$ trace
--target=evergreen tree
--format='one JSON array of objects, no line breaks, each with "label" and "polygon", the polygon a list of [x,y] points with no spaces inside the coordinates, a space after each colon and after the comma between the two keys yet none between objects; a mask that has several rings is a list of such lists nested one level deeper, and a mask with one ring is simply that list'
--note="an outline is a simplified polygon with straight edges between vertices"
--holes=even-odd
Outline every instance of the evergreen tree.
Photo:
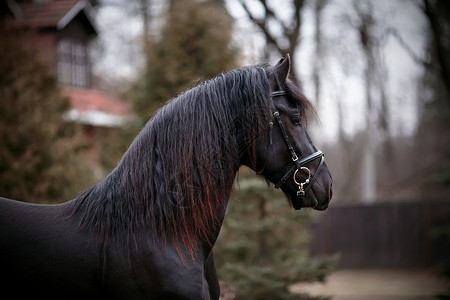
[{"label": "evergreen tree", "polygon": [[90,173],[79,154],[83,148],[77,128],[74,124],[68,124],[63,118],[64,113],[69,109],[68,99],[60,95],[55,78],[49,73],[48,67],[39,61],[34,50],[25,45],[26,35],[21,39],[24,33],[17,30],[0,26],[0,139],[1,143],[0,152],[0,196],[31,202],[61,202],[70,199],[83,187],[90,183]]},{"label": "evergreen tree", "polygon": [[297,295],[289,293],[289,286],[300,281],[323,281],[332,271],[336,263],[336,256],[310,258],[308,249],[309,241],[308,230],[313,216],[310,210],[295,211],[291,208],[282,192],[271,187],[247,169],[240,170],[239,182],[236,186],[234,195],[230,200],[222,230],[214,250],[219,278],[236,289],[236,299],[316,299],[306,295]]},{"label": "evergreen tree", "polygon": [[208,1],[188,0],[172,0],[166,16],[166,24],[158,41],[154,42],[148,42],[147,64],[144,76],[136,88],[138,92],[134,97],[136,111],[145,120],[149,118],[153,112],[167,101],[202,80],[208,79],[222,72],[236,67],[236,50],[231,46],[232,19],[228,14],[222,1],[212,0]]}]

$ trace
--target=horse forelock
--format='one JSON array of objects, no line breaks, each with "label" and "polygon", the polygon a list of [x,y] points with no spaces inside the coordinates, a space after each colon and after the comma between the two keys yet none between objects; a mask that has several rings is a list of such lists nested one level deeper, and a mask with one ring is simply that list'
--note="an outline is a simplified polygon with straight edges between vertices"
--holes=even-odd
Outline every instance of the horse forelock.
[{"label": "horse forelock", "polygon": [[255,161],[255,137],[264,135],[270,116],[270,93],[267,77],[263,68],[258,66],[238,69],[222,74],[183,93],[173,99],[153,116],[132,143],[116,168],[103,181],[80,195],[74,205],[73,214],[81,214],[80,227],[96,229],[106,240],[125,233],[128,241],[139,232],[149,230],[164,240],[173,243],[180,254],[182,246],[193,258],[198,239],[214,244],[216,236],[212,233],[219,231],[234,178],[240,163],[240,148],[235,133],[240,130],[248,151]]},{"label": "horse forelock", "polygon": [[319,117],[318,116],[313,104],[311,102],[302,92],[292,81],[288,80],[286,83],[285,89],[290,97],[289,97],[300,110],[301,112],[302,117],[305,123],[307,123],[308,115],[310,115],[314,117],[315,118]]},{"label": "horse forelock", "polygon": [[282,85],[275,88],[279,90],[284,90],[288,95],[288,99],[293,103],[291,104],[298,107],[301,113],[304,122],[307,123],[308,116],[312,116],[316,118],[318,117],[314,106],[308,98],[303,94],[302,89],[297,86],[289,77],[285,81],[281,82],[279,78],[277,78],[275,67],[267,64],[263,65],[263,66],[266,71],[267,76],[274,77],[276,78],[277,85]]}]

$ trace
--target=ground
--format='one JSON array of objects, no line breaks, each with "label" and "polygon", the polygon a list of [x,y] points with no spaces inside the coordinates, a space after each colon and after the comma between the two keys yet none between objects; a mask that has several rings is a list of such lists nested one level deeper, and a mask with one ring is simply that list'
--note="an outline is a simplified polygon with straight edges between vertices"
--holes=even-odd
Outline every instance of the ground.
[{"label": "ground", "polygon": [[[450,282],[438,277],[428,270],[338,270],[330,275],[327,279],[325,283],[301,283],[291,286],[291,292],[296,293],[307,293],[311,295],[322,296],[331,296],[331,300],[419,300],[450,299]],[[440,298],[437,296],[448,296],[445,298]]]}]

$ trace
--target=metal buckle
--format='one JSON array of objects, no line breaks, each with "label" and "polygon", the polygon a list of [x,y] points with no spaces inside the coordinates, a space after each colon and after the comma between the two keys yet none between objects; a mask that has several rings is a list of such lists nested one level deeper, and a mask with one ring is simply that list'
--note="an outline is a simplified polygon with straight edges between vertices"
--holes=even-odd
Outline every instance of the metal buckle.
[{"label": "metal buckle", "polygon": [[[305,194],[304,185],[308,184],[310,181],[311,175],[311,171],[306,167],[301,167],[301,168],[296,170],[293,175],[293,181],[298,185],[299,189],[297,192],[297,196],[304,196]],[[307,170],[308,172],[308,178],[303,182],[299,183],[296,179],[296,175],[299,170]]]}]

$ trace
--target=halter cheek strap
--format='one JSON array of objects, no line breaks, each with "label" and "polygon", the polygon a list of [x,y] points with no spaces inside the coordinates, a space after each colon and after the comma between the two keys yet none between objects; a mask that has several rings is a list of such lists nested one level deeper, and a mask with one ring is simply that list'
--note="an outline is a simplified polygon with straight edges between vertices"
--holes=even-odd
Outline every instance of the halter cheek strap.
[{"label": "halter cheek strap", "polygon": [[284,139],[291,154],[293,162],[297,165],[298,157],[290,141],[284,126],[281,119],[280,114],[277,110],[273,114],[280,128]]},{"label": "halter cheek strap", "polygon": [[[284,139],[289,150],[290,151],[292,160],[295,163],[275,185],[276,189],[280,188],[292,175],[294,183],[298,185],[299,189],[297,192],[297,198],[292,202],[294,209],[299,210],[302,206],[305,194],[310,189],[312,185],[315,181],[324,163],[324,154],[319,150],[305,157],[300,160],[299,159],[290,141],[290,140],[280,116],[280,114],[275,108],[273,114],[279,126]],[[321,158],[319,165],[316,170],[312,178],[311,177],[311,171],[305,165],[318,158]],[[299,183],[295,177],[298,171],[306,170],[308,173],[308,178],[303,182]],[[272,98],[279,96],[287,95],[286,91],[276,91],[271,93]],[[270,142],[272,145],[271,132],[274,123],[270,122]],[[306,189],[303,187],[307,185]]]}]

